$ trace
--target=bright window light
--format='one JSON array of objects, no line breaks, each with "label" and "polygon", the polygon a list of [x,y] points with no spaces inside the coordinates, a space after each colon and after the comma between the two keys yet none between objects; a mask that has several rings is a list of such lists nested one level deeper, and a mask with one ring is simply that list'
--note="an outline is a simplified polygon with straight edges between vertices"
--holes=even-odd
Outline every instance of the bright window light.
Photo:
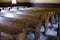
[{"label": "bright window light", "polygon": [[16,0],[12,0],[12,4],[16,4]]}]

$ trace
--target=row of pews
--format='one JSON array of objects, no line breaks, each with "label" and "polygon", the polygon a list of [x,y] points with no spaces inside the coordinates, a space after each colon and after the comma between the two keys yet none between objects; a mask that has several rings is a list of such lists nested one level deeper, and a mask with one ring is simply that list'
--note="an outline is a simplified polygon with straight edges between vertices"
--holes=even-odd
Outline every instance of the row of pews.
[{"label": "row of pews", "polygon": [[50,22],[51,23],[51,27],[53,27],[53,25],[52,24],[56,22],[56,18],[57,16],[59,20],[58,21],[60,20],[59,17],[60,19],[60,8],[41,8],[33,7],[29,8],[25,7],[27,8],[23,8],[19,7],[21,8],[17,7],[10,7],[6,8],[0,8],[0,38],[1,40],[5,40],[5,38],[8,38],[6,40],[27,40],[27,33],[30,32],[34,33],[35,37],[35,40],[39,40],[40,38],[40,29],[43,24],[44,26],[44,34],[43,32],[44,36],[47,31],[48,29],[48,23]]}]

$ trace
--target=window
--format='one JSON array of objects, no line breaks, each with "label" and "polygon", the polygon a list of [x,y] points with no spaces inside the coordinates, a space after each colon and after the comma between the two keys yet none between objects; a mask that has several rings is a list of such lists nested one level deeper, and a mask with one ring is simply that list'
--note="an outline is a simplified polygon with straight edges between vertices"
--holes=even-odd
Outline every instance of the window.
[{"label": "window", "polygon": [[12,2],[12,4],[16,4],[16,0],[11,0]]}]

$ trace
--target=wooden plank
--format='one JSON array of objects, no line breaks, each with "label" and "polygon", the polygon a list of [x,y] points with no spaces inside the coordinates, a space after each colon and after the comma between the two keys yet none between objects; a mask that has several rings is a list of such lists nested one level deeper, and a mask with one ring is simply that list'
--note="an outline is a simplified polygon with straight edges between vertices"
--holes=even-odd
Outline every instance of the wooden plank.
[{"label": "wooden plank", "polygon": [[[30,20],[30,23],[32,21],[33,23],[38,22],[33,20],[37,20],[39,18],[37,17],[38,15],[36,15],[37,13],[35,15],[23,15],[22,13],[20,16],[19,14],[13,14],[14,15],[14,17],[10,17],[10,18],[18,18],[18,19],[29,19]],[[45,18],[45,16],[49,15],[51,13],[51,15],[54,15],[53,12],[51,10],[50,13],[47,11],[47,14],[42,14],[42,13],[41,14],[42,14],[42,18],[45,20],[44,18]],[[39,28],[39,26],[35,29],[38,30],[36,32],[38,32],[39,35],[39,29],[38,29]],[[39,37],[38,35],[36,36],[36,40],[38,40]],[[9,17],[4,16],[2,13],[1,16],[4,16],[4,17],[9,18]],[[50,17],[48,16],[48,17]],[[49,14],[48,13],[49,13]],[[40,16],[40,15],[39,15]],[[46,17],[47,18],[47,17]],[[42,20],[41,20],[42,21]],[[33,21],[34,21],[34,22]]]},{"label": "wooden plank", "polygon": [[14,40],[13,37],[13,35],[7,34],[3,32],[1,32],[1,40]]},{"label": "wooden plank", "polygon": [[27,36],[26,38],[27,34],[26,36],[26,31],[22,32],[24,33],[17,34],[17,40],[27,40]]},{"label": "wooden plank", "polygon": [[[12,33],[10,34],[14,33],[18,33],[19,32],[20,34],[20,30],[22,33],[24,26],[24,22],[26,21],[22,20],[17,21],[19,20],[16,21],[16,19],[10,19],[10,20],[6,18],[0,17],[0,30],[7,33]],[[7,24],[8,24],[8,25],[7,26]]]}]

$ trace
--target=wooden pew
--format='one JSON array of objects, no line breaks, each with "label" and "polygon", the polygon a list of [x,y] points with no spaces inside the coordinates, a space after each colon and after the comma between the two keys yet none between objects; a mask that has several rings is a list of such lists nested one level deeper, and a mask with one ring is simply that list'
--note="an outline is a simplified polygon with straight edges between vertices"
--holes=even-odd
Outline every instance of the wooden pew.
[{"label": "wooden pew", "polygon": [[[54,21],[54,16],[55,16],[55,14],[57,11],[59,12],[59,8],[50,8],[50,9],[47,9],[48,10],[44,9],[44,10],[36,10],[34,11],[34,10],[22,10],[22,12],[24,12],[24,14],[35,14],[41,16],[42,19],[42,23],[43,21],[46,21],[45,26],[47,27],[50,18],[53,18],[51,19],[52,22],[51,22],[51,27]],[[16,13],[16,14],[19,14],[19,13]],[[46,12],[46,13],[45,12]],[[41,14],[42,13],[42,14]],[[45,13],[45,14],[44,14]],[[41,15],[42,15],[42,16]],[[46,18],[45,18],[46,17]],[[46,31],[47,31],[47,30]]]},{"label": "wooden pew", "polygon": [[13,37],[13,35],[7,34],[3,32],[1,32],[1,40],[14,40]]},{"label": "wooden pew", "polygon": [[[26,31],[24,29],[25,23],[25,19],[20,19],[8,18],[0,17],[0,30],[6,33],[14,35],[14,34],[18,34],[18,33],[23,36],[24,35],[26,35]],[[2,40],[5,38],[6,38],[6,40],[10,39],[9,38],[7,39],[6,37],[2,36]],[[21,39],[23,38],[18,38],[21,37],[21,36],[16,35],[19,37],[17,38]],[[23,37],[24,38],[26,38],[22,40],[24,40],[27,38]],[[23,34],[22,35],[22,33],[23,33]],[[14,38],[15,40],[15,37]]]},{"label": "wooden pew", "polygon": [[0,17],[0,30],[4,32],[12,34],[17,33],[19,33],[23,31],[25,24],[24,26],[25,20],[21,19],[22,20],[14,19],[10,18],[12,19],[8,18]]},{"label": "wooden pew", "polygon": [[[54,20],[53,16],[54,17],[56,10],[57,12],[56,8],[31,8],[31,9],[19,10],[21,12],[17,13],[19,12],[14,12],[14,14],[18,14],[22,15],[20,14],[25,15],[29,15],[27,14],[31,15],[35,15],[33,14],[40,16],[41,17],[41,21],[44,22],[45,20],[45,26],[47,27],[50,17],[51,19],[52,17],[51,22],[52,20],[51,24],[52,24]],[[46,31],[47,31],[47,30],[46,29]]]},{"label": "wooden pew", "polygon": [[[11,17],[11,18],[19,18],[19,19],[22,19],[23,18],[24,19],[24,18],[27,19],[28,18],[29,19],[29,17],[30,17],[30,24],[29,25],[32,23],[33,26],[35,24],[37,26],[38,25],[37,22],[38,20],[36,21],[36,19],[39,19],[38,17],[35,17],[36,15],[34,15],[34,17],[31,16],[31,15],[30,16],[29,15],[26,15],[24,16],[24,15],[19,15],[15,17]],[[40,28],[40,24],[39,24],[39,27],[36,27],[36,29],[38,30],[38,28]],[[37,33],[37,30],[36,33]],[[14,14],[15,15],[15,14]],[[4,16],[4,15],[3,16]],[[38,15],[37,15],[38,16]],[[29,17],[28,16],[29,16]],[[42,21],[42,20],[41,21]],[[41,23],[41,22],[40,22]],[[36,24],[35,23],[36,23]],[[37,25],[36,24],[37,24]],[[40,29],[39,29],[40,30]],[[37,39],[36,39],[37,40]]]},{"label": "wooden pew", "polygon": [[[46,16],[46,14],[40,14],[40,15],[38,14],[40,16],[40,15],[43,15],[42,18],[40,21],[42,21],[42,22],[45,21],[45,16]],[[30,21],[31,22],[31,19],[33,19],[32,23],[34,25],[35,22],[37,23],[36,21],[33,20],[36,20],[36,19],[33,19],[34,17],[32,18],[32,17],[30,17],[31,18]],[[23,16],[19,15],[17,18],[20,18],[21,17],[21,18],[25,18],[25,16],[23,17]],[[36,29],[37,29],[36,32],[37,32],[38,28],[40,28],[40,27],[36,27]],[[37,11],[33,13],[36,13]],[[37,14],[35,14],[36,16]],[[37,36],[36,38],[38,38]],[[40,26],[40,23],[39,26]],[[42,20],[44,20],[42,21]],[[39,12],[39,11],[38,11]],[[43,13],[44,13],[44,12]],[[15,14],[14,14],[15,15]],[[33,14],[34,15],[34,14]],[[20,16],[20,17],[19,16]],[[34,22],[33,21],[34,21]],[[37,39],[36,40],[37,40]]]},{"label": "wooden pew", "polygon": [[[42,14],[43,16],[41,16],[44,20],[44,15],[45,16],[47,16]],[[48,11],[48,10],[47,9],[47,11]],[[50,13],[49,12],[49,14],[50,14]],[[41,15],[41,14],[40,13],[40,15]],[[20,14],[20,16],[21,16],[21,15]],[[51,16],[50,15],[50,17],[51,17]],[[49,18],[49,17],[48,16],[48,18]]]},{"label": "wooden pew", "polygon": [[[28,25],[33,24],[35,27],[36,30],[39,29],[38,32],[40,34],[40,23],[38,23],[39,21],[38,20],[40,19],[36,15],[33,16],[33,15],[17,15],[17,16],[14,14],[15,17],[10,17],[10,18],[16,18],[16,19],[28,19]],[[3,14],[0,15],[3,17],[3,16],[6,18],[9,18],[9,17],[4,16]],[[37,31],[35,33],[37,33]],[[38,28],[36,29],[36,28]],[[38,19],[38,20],[37,19]],[[13,22],[13,21],[12,21]],[[39,24],[39,25],[38,25]],[[36,26],[37,26],[37,27]],[[37,35],[37,34],[36,35]],[[40,36],[40,35],[39,36]]]}]

